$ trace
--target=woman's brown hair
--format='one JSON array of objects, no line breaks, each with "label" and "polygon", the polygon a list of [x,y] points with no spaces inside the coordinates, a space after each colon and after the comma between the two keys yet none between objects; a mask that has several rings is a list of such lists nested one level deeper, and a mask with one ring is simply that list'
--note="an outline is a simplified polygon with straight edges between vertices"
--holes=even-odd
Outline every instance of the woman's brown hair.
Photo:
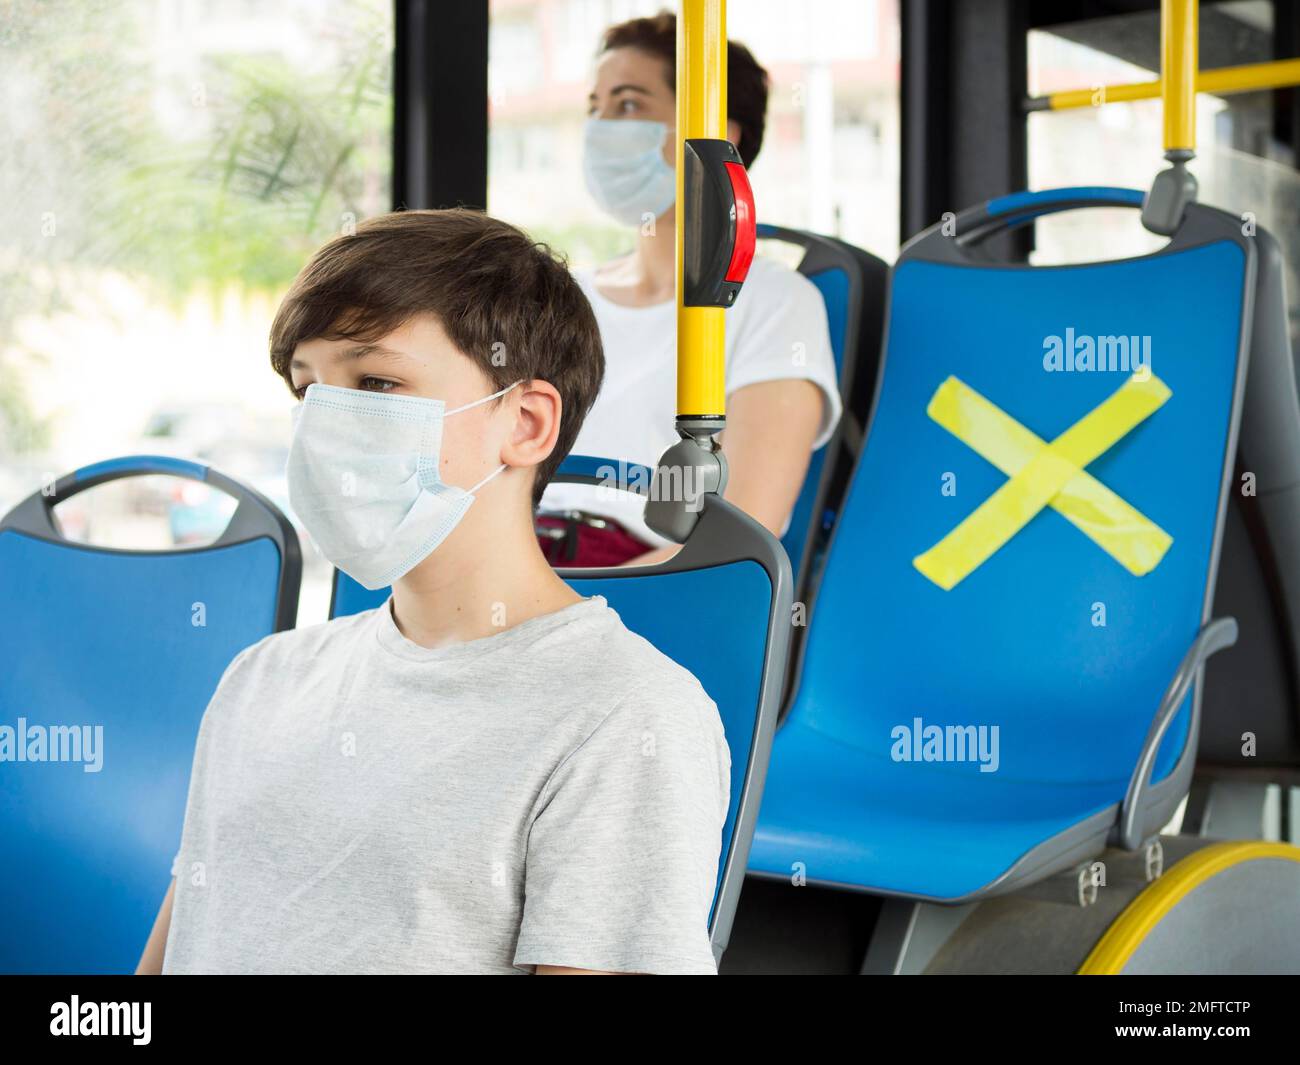
[{"label": "woman's brown hair", "polygon": [[[770,85],[769,75],[744,45],[728,39],[727,46],[727,116],[740,126],[740,138],[736,147],[746,167],[751,167],[763,142]],[[664,11],[651,17],[635,18],[608,28],[602,36],[600,54],[617,48],[630,47],[660,59],[666,64],[666,77],[669,87],[676,91],[676,15],[670,12]]]}]

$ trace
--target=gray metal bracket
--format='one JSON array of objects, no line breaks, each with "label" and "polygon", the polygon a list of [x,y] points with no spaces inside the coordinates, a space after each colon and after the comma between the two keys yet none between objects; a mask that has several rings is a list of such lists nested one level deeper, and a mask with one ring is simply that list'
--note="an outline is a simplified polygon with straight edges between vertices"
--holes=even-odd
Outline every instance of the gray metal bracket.
[{"label": "gray metal bracket", "polygon": [[1097,902],[1098,882],[1095,860],[1086,860],[1062,872],[1032,883],[1016,892],[1017,897],[1064,904],[1077,908],[1085,908]]},{"label": "gray metal bracket", "polygon": [[1176,149],[1165,153],[1172,167],[1158,173],[1144,200],[1141,215],[1142,223],[1150,232],[1169,237],[1180,227],[1187,205],[1196,201],[1198,192],[1198,181],[1186,168],[1194,153],[1186,149]]},{"label": "gray metal bracket", "polygon": [[945,943],[978,906],[975,902],[955,906],[935,904],[899,898],[884,898],[880,914],[860,970],[860,975],[918,975],[922,973]]},{"label": "gray metal bracket", "polygon": [[702,426],[683,425],[679,419],[678,431],[682,438],[664,453],[655,469],[650,494],[645,507],[644,518],[648,527],[675,543],[684,543],[699,520],[703,507],[703,496],[710,493],[722,496],[727,482],[727,465],[725,456],[713,435],[716,429]]}]

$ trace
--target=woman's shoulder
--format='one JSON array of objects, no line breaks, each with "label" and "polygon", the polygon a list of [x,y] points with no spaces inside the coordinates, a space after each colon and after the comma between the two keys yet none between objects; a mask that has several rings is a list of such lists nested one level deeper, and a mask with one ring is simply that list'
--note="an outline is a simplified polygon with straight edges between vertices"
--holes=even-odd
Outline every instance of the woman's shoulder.
[{"label": "woman's shoulder", "polygon": [[752,263],[738,299],[730,312],[741,318],[752,315],[759,319],[765,319],[774,315],[780,317],[824,314],[824,300],[816,285],[803,274],[773,258],[756,256]]},{"label": "woman's shoulder", "polygon": [[820,295],[814,283],[797,270],[774,258],[756,255],[752,262],[742,290],[742,298],[747,291],[750,295],[761,293],[763,301],[782,298],[807,300],[810,296],[820,300]]}]

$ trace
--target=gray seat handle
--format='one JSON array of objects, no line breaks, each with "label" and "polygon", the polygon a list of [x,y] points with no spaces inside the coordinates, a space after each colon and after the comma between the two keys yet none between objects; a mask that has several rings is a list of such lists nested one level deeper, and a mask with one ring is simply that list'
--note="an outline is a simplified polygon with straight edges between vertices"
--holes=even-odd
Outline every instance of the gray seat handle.
[{"label": "gray seat handle", "polygon": [[[1146,793],[1151,787],[1151,775],[1160,744],[1205,661],[1214,654],[1236,644],[1239,632],[1235,617],[1215,618],[1203,626],[1177,668],[1149,728],[1138,762],[1129,782],[1120,815],[1120,841],[1124,849],[1131,851],[1139,849],[1143,842],[1139,818]],[[1196,729],[1192,729],[1188,736],[1195,736]]]}]

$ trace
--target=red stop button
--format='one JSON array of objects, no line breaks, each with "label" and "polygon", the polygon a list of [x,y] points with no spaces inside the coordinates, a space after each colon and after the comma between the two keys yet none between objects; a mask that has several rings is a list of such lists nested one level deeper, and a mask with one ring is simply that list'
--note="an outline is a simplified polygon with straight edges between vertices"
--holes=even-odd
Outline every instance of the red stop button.
[{"label": "red stop button", "polygon": [[753,195],[746,171],[743,165],[732,162],[724,162],[731,183],[735,204],[736,237],[731,257],[725,276],[726,282],[743,283],[754,256],[756,245],[756,219]]}]

